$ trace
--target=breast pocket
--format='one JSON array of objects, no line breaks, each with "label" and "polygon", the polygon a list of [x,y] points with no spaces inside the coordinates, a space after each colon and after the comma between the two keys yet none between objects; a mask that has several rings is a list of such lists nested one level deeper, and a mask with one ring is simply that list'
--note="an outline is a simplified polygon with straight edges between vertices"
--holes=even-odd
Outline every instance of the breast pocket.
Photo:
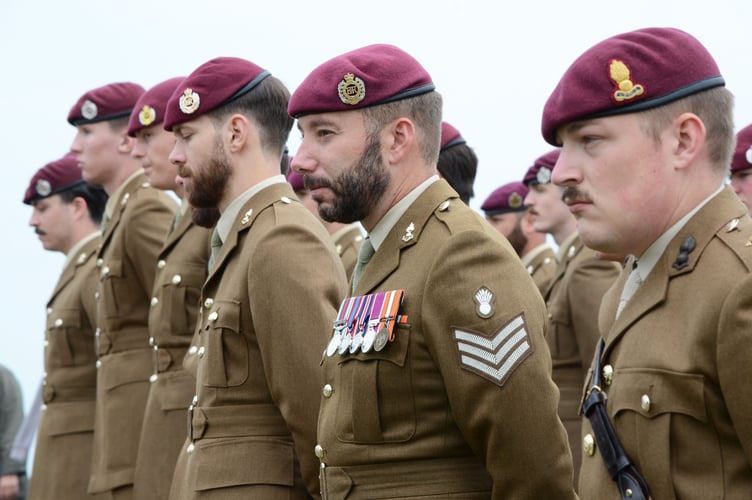
[{"label": "breast pocket", "polygon": [[[72,366],[76,365],[75,340],[74,336],[80,332],[81,324],[81,318],[80,311],[76,309],[54,309],[47,319],[47,362],[50,367],[59,367]],[[94,355],[94,350],[93,337],[90,332],[89,336],[90,346],[89,344],[90,351],[88,359],[93,361]],[[81,353],[82,356],[88,353]]]},{"label": "breast pocket", "polygon": [[201,341],[205,345],[206,379],[206,385],[210,387],[230,387],[242,385],[248,379],[248,348],[247,341],[241,331],[241,322],[240,305],[237,301],[215,300],[212,309],[205,313],[205,324],[202,330],[202,335],[206,337]]},{"label": "breast pocket", "polygon": [[129,292],[125,287],[125,280],[123,280],[123,266],[121,260],[111,260],[101,266],[100,274],[101,291],[99,301],[99,311],[106,318],[117,318],[126,311],[124,305],[121,301],[129,300]]},{"label": "breast pocket", "polygon": [[410,324],[401,324],[395,327],[394,341],[388,343],[382,351],[372,351],[343,356],[336,360],[340,365],[340,382],[344,395],[337,409],[337,436],[340,441],[358,443],[383,443],[408,441],[416,431],[416,413],[414,400],[412,374],[409,360]]}]

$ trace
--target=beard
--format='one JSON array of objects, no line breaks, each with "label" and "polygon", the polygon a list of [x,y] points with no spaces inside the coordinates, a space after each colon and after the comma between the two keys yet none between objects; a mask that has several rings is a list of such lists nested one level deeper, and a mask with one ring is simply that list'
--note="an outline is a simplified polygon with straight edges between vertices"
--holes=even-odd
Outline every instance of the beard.
[{"label": "beard", "polygon": [[326,179],[305,175],[305,187],[317,186],[330,188],[335,196],[330,204],[318,203],[319,214],[324,221],[350,223],[366,219],[385,192],[389,184],[390,178],[381,155],[380,142],[377,134],[372,134],[369,138],[363,153],[355,162],[330,181]]},{"label": "beard", "polygon": [[187,197],[191,206],[200,209],[216,209],[220,202],[224,198],[232,171],[226,154],[223,150],[221,140],[217,136],[212,152],[205,165],[196,170],[191,169],[190,176],[191,180],[190,187],[187,191]]},{"label": "beard", "polygon": [[518,223],[507,237],[508,240],[519,257],[522,251],[528,243],[528,239],[523,232],[519,223]]},{"label": "beard", "polygon": [[214,228],[221,215],[217,208],[194,208],[191,212],[191,218],[192,222],[199,226],[207,228]]}]

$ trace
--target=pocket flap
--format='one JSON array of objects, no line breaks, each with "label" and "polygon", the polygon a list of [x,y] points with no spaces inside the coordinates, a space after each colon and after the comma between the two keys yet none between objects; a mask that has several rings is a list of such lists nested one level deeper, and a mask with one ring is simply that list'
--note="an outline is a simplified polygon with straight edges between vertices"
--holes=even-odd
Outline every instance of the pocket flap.
[{"label": "pocket flap", "polygon": [[608,391],[609,403],[614,408],[614,414],[626,410],[635,411],[647,418],[651,418],[666,413],[679,413],[692,417],[701,422],[707,422],[707,416],[704,398],[704,379],[702,375],[676,372],[654,369],[625,369],[616,371],[613,378],[612,389]]}]

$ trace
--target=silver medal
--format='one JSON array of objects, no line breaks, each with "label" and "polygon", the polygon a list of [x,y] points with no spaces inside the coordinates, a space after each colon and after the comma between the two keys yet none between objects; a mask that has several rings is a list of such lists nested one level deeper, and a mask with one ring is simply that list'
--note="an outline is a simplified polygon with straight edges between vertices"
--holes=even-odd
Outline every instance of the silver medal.
[{"label": "silver medal", "polygon": [[334,355],[338,348],[341,338],[340,332],[335,330],[335,331],[327,347],[326,352],[327,356],[330,357]]},{"label": "silver medal", "polygon": [[388,341],[389,334],[388,330],[385,326],[376,334],[373,347],[376,352],[381,351],[386,345]]},{"label": "silver medal", "polygon": [[370,320],[368,327],[362,341],[361,348],[361,352],[365,353],[369,352],[373,347],[376,336],[376,329],[381,320]]},{"label": "silver medal", "polygon": [[356,333],[353,337],[349,347],[349,351],[352,355],[353,354],[358,351],[358,350],[361,346],[363,341],[363,335],[360,334],[356,332]]},{"label": "silver medal", "polygon": [[345,354],[347,351],[351,342],[351,338],[349,334],[345,331],[341,337],[341,339],[338,348],[338,353],[341,355]]}]

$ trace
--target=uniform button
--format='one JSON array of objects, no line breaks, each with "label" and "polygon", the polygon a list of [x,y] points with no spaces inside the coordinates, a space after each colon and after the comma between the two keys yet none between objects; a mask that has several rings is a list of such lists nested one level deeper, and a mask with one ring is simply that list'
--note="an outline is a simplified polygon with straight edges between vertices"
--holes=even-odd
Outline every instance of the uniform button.
[{"label": "uniform button", "polygon": [[104,263],[103,259],[102,258],[98,258],[96,263],[97,267],[102,267]]},{"label": "uniform button", "polygon": [[190,443],[187,448],[186,451],[186,452],[190,454],[191,453],[194,451],[194,447],[195,448],[193,443]]},{"label": "uniform button", "polygon": [[611,385],[613,378],[614,371],[612,365],[608,364],[604,366],[602,370],[602,374],[604,381],[606,385]]},{"label": "uniform button", "polygon": [[155,340],[153,336],[150,336],[148,340],[150,346],[155,346]]},{"label": "uniform button", "polygon": [[49,341],[47,340],[44,341],[44,346],[47,347],[49,346]]},{"label": "uniform button", "polygon": [[192,405],[195,407],[197,405],[198,401],[198,396],[196,395],[194,395],[192,401]]},{"label": "uniform button", "polygon": [[109,266],[104,266],[102,269],[102,275],[107,275],[110,271],[110,270]]},{"label": "uniform button", "polygon": [[97,360],[96,363],[96,368],[100,368],[102,363],[101,360]]},{"label": "uniform button", "polygon": [[648,395],[646,394],[641,397],[641,407],[645,412],[649,412],[651,407],[651,401]]},{"label": "uniform button", "polygon": [[152,307],[156,306],[159,302],[159,299],[156,297],[152,297],[150,303]]},{"label": "uniform button", "polygon": [[194,355],[197,353],[197,349],[198,350],[196,346],[190,346],[189,350],[188,348],[188,353],[192,355]]},{"label": "uniform button", "polygon": [[283,203],[288,204],[292,203],[291,202],[290,198],[286,196],[282,196],[280,199]]},{"label": "uniform button", "polygon": [[44,411],[47,409],[47,405],[45,404],[44,403],[41,407],[41,410]]},{"label": "uniform button", "polygon": [[584,436],[583,441],[583,449],[584,453],[588,456],[593,456],[595,452],[595,442],[592,434],[589,433]]},{"label": "uniform button", "polygon": [[326,384],[323,388],[322,392],[324,397],[327,398],[331,397],[334,391],[331,385],[330,384]]},{"label": "uniform button", "polygon": [[214,302],[213,298],[209,297],[207,297],[204,302],[204,307],[208,309],[209,308],[211,308],[214,303]]},{"label": "uniform button", "polygon": [[211,322],[217,321],[218,315],[217,311],[213,311],[213,312],[209,314],[207,319]]},{"label": "uniform button", "polygon": [[553,319],[553,317],[552,313],[549,312],[548,315],[548,319],[551,320]]},{"label": "uniform button", "polygon": [[166,265],[166,261],[164,260],[159,260],[157,264],[157,266],[159,269],[163,269]]},{"label": "uniform button", "polygon": [[158,376],[155,372],[155,374],[152,374],[149,378],[149,382],[152,383],[156,382],[158,380]]},{"label": "uniform button", "polygon": [[98,326],[98,328],[96,328],[95,332],[95,336],[98,337],[101,335],[101,330]]},{"label": "uniform button", "polygon": [[54,325],[57,329],[58,328],[62,327],[63,323],[63,319],[61,318],[59,318],[55,320]]},{"label": "uniform button", "polygon": [[202,358],[204,356],[205,352],[205,348],[206,347],[202,346],[198,348],[198,357]]},{"label": "uniform button", "polygon": [[326,453],[324,448],[320,445],[317,444],[314,449],[316,457],[320,459],[324,458]]},{"label": "uniform button", "polygon": [[50,307],[48,307],[47,310],[47,315],[49,315],[52,313],[53,309]]},{"label": "uniform button", "polygon": [[94,295],[95,299],[96,300],[98,301],[100,297],[100,292],[96,291]]},{"label": "uniform button", "polygon": [[181,275],[177,274],[172,277],[171,281],[173,285],[177,285],[181,283],[182,279]]}]

